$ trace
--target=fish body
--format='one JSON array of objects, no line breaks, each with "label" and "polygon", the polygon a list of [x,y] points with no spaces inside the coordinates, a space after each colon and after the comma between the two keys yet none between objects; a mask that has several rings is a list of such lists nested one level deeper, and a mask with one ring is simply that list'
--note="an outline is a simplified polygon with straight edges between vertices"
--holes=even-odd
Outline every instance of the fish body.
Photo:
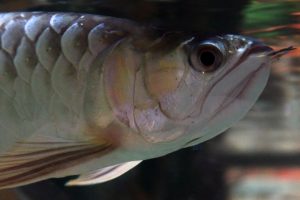
[{"label": "fish body", "polygon": [[0,188],[14,187],[53,177],[61,177],[69,175],[82,174],[77,180],[70,182],[70,185],[79,185],[92,184],[110,180],[126,172],[143,160],[164,155],[182,148],[194,145],[207,140],[225,130],[244,116],[255,102],[265,85],[269,76],[271,58],[270,53],[276,54],[272,49],[252,39],[240,36],[228,35],[202,40],[192,37],[179,42],[173,49],[161,50],[165,36],[155,38],[148,36],[150,30],[131,21],[116,18],[84,14],[66,13],[26,13],[0,13],[0,169]]}]

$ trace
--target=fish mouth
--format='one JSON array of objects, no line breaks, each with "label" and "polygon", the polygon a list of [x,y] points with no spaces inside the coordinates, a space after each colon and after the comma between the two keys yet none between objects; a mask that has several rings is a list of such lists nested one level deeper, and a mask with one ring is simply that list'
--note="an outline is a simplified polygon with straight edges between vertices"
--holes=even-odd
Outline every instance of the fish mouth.
[{"label": "fish mouth", "polygon": [[248,51],[247,50],[243,57],[244,58],[252,54],[260,55],[270,57],[272,61],[273,60],[277,60],[283,56],[296,49],[295,47],[291,46],[277,50],[275,50],[272,48],[266,45],[262,42],[258,41],[253,41]]}]

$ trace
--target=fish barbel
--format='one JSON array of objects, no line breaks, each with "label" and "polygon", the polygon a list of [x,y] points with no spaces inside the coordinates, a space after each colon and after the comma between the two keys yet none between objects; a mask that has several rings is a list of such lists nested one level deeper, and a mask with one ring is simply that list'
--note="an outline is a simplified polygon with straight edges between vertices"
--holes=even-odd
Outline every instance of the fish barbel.
[{"label": "fish barbel", "polygon": [[53,177],[62,177],[70,175],[81,175],[75,180],[70,181],[68,185],[83,185],[99,183],[118,177],[138,164],[143,160],[161,156],[185,147],[191,146],[210,139],[228,128],[243,117],[253,105],[266,85],[272,61],[293,48],[276,51],[253,39],[236,35],[227,35],[201,40],[196,37],[186,38],[171,48],[165,48],[164,37],[153,38],[147,36],[150,28],[143,27],[129,20],[86,14],[26,12],[22,13],[0,13],[0,188],[14,187]]}]

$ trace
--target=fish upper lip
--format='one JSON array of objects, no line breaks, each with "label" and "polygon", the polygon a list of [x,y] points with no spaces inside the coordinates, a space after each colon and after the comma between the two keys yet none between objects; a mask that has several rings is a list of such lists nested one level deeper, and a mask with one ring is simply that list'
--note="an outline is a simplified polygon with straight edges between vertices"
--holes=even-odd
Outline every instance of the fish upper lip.
[{"label": "fish upper lip", "polygon": [[286,47],[288,48],[284,48],[277,50],[275,50],[261,42],[257,41],[254,41],[251,45],[249,51],[248,50],[247,55],[254,54],[258,54],[262,53],[269,57],[271,57],[273,59],[278,59],[284,55],[285,55],[291,51],[295,50],[296,48],[292,46]]},{"label": "fish upper lip", "polygon": [[248,53],[247,53],[248,55],[253,54],[263,53],[270,52],[274,52],[274,50],[270,47],[261,42],[254,42],[251,46]]}]

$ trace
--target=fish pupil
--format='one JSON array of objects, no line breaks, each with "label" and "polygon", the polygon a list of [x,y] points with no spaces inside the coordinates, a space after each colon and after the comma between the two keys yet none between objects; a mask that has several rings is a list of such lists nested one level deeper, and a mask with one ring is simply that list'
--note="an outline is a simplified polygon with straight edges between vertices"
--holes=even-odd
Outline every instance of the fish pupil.
[{"label": "fish pupil", "polygon": [[208,73],[213,72],[218,69],[221,65],[223,61],[223,57],[224,57],[220,49],[217,47],[213,45],[203,44],[204,45],[200,45],[190,54],[189,61],[194,70],[195,70],[202,73]]},{"label": "fish pupil", "polygon": [[215,58],[216,60],[214,53],[209,51],[204,51],[206,52],[202,52],[200,56],[200,60],[201,62],[204,66],[208,66],[208,67],[213,65],[215,62]]}]

